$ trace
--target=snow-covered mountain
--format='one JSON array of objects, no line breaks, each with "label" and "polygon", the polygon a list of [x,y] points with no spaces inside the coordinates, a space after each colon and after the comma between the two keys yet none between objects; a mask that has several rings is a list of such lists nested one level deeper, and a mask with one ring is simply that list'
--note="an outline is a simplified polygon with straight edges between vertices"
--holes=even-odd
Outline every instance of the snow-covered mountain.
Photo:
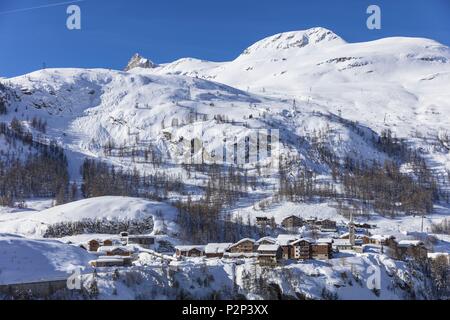
[{"label": "snow-covered mountain", "polygon": [[365,123],[371,127],[380,129],[388,125],[396,125],[395,131],[402,136],[408,136],[417,128],[436,131],[448,128],[447,117],[442,117],[449,108],[450,48],[429,39],[396,37],[361,43],[348,43],[332,32],[323,28],[314,28],[308,30],[283,33],[266,38],[249,47],[241,55],[231,62],[217,63],[204,62],[193,59],[184,59],[167,64],[151,70],[132,70],[140,73],[189,75],[221,82],[241,89],[268,95],[318,103],[322,109],[335,113],[339,111],[346,118]]},{"label": "snow-covered mountain", "polygon": [[[348,43],[332,32],[322,27],[307,30],[283,33],[266,38],[252,45],[233,61],[220,63],[204,61],[189,58],[158,66],[136,54],[131,60],[126,73],[99,69],[49,69],[2,81],[9,93],[9,114],[1,117],[7,121],[14,117],[29,119],[35,115],[47,119],[50,136],[55,137],[68,149],[78,154],[98,155],[100,147],[111,139],[116,143],[128,143],[137,136],[143,141],[152,141],[164,155],[168,153],[173,157],[181,137],[192,135],[200,127],[206,145],[213,149],[220,142],[218,138],[231,130],[240,138],[244,137],[249,128],[277,127],[277,123],[282,123],[282,139],[289,150],[293,149],[308,161],[314,161],[292,141],[299,134],[328,127],[336,131],[340,144],[330,142],[331,148],[341,155],[350,153],[364,159],[383,158],[366,142],[344,125],[341,119],[354,121],[376,133],[389,129],[400,138],[427,137],[433,139],[447,132],[450,120],[445,116],[450,104],[450,49],[432,40],[415,38],[389,38],[363,43]],[[448,153],[434,156],[443,169],[450,169]],[[216,123],[217,115],[224,115],[235,123]],[[71,172],[77,171],[78,161]]]},{"label": "snow-covered mountain", "polygon": [[[177,214],[173,201],[186,199],[188,194],[195,199],[208,182],[204,172],[192,172],[179,164],[180,153],[191,150],[192,139],[200,139],[204,151],[201,157],[214,162],[220,160],[216,152],[223,147],[224,139],[238,146],[256,130],[279,130],[282,159],[293,159],[287,173],[291,176],[307,171],[315,172],[319,180],[334,186],[338,192],[342,187],[341,181],[336,182],[333,160],[344,162],[348,160],[366,164],[381,163],[397,156],[376,144],[387,129],[424,159],[442,188],[449,188],[450,152],[448,134],[450,121],[450,48],[429,39],[396,37],[361,43],[349,43],[331,31],[323,28],[313,28],[308,30],[287,32],[268,37],[250,46],[233,61],[213,62],[187,58],[164,64],[156,64],[138,54],[133,56],[124,71],[101,69],[45,69],[14,78],[0,79],[0,105],[6,106],[6,114],[0,110],[0,123],[19,122],[41,145],[56,140],[66,153],[71,181],[81,184],[80,167],[86,158],[97,159],[124,169],[137,169],[145,175],[161,172],[178,177],[185,189],[168,192],[164,197],[173,203],[122,197],[104,197],[87,199],[55,207],[11,209],[0,208],[0,232],[15,233],[40,238],[55,224],[95,219],[105,221],[153,219],[155,233],[165,233],[176,242]],[[333,219],[344,224],[349,220],[339,212],[336,201],[294,203],[277,198],[276,190],[280,175],[257,172],[249,170],[250,175],[261,177],[262,182],[250,187],[243,197],[227,208],[231,217],[254,223],[257,216],[273,217],[278,225],[284,218],[294,213],[306,219],[312,216]],[[396,234],[399,238],[408,236],[408,231],[427,230],[450,215],[449,203],[434,204],[432,214],[422,220],[414,215],[399,214],[396,218],[381,216],[373,210],[360,219],[378,225],[376,232]],[[0,160],[8,154],[9,159],[20,158],[37,146],[14,139],[14,135],[0,134]],[[317,282],[336,280],[338,268],[315,262],[293,267],[295,272],[314,276],[316,270],[321,270],[323,278],[317,278]],[[355,258],[362,268],[386,257],[378,254]],[[158,154],[162,161],[158,165],[144,160],[149,154]],[[312,283],[306,291],[312,298],[321,296],[311,279]],[[180,267],[183,271],[197,273],[195,264],[188,262]],[[220,273],[231,274],[230,266],[218,261]],[[33,118],[45,121],[45,131],[32,124]],[[440,239],[439,250],[448,251],[449,241]],[[401,163],[401,172],[411,173],[411,163]],[[342,297],[353,298],[350,287],[341,290]],[[393,267],[394,262],[386,260],[385,269]],[[10,235],[4,235],[0,241],[9,241]],[[236,147],[241,154],[245,149]]]}]

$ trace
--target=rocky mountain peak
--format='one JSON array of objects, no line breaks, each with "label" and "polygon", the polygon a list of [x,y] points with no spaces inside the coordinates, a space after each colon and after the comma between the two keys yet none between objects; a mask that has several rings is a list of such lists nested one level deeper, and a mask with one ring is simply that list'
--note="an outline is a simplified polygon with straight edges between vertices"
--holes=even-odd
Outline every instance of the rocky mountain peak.
[{"label": "rocky mountain peak", "polygon": [[145,69],[155,68],[157,65],[150,60],[141,56],[141,55],[137,53],[132,56],[132,57],[128,63],[124,71],[128,71],[135,68],[147,68]]}]

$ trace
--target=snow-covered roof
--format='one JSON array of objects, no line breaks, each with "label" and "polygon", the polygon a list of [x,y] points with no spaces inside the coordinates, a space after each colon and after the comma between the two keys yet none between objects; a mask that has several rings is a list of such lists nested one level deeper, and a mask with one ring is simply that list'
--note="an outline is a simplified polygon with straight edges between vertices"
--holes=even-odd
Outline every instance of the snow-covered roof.
[{"label": "snow-covered roof", "polygon": [[292,245],[294,245],[302,241],[305,241],[310,243],[314,243],[315,241],[313,239],[309,238],[302,238],[298,239],[290,243]]},{"label": "snow-covered roof", "polygon": [[94,260],[92,260],[89,262],[90,264],[94,262],[110,262],[115,263],[119,262],[124,262],[124,260],[123,258],[115,257],[105,257],[105,258]]},{"label": "snow-covered roof", "polygon": [[261,238],[257,241],[255,242],[258,244],[262,242],[262,241],[266,241],[270,242],[274,244],[276,243],[276,239],[272,237],[267,236],[262,238]]},{"label": "snow-covered roof", "polygon": [[248,241],[254,243],[255,243],[255,240],[251,238],[244,238],[240,240],[233,244],[232,246],[235,246]]},{"label": "snow-covered roof", "polygon": [[333,239],[331,238],[319,238],[317,241],[317,243],[333,243]]},{"label": "snow-covered roof", "polygon": [[181,246],[176,246],[175,249],[180,250],[178,251],[185,252],[190,251],[194,249],[204,252],[205,250],[205,246],[203,245],[179,245]]},{"label": "snow-covered roof", "polygon": [[245,253],[241,252],[235,253],[225,252],[224,255],[225,258],[237,258],[241,257],[248,258],[258,257],[260,255],[257,253],[253,252],[249,253]]},{"label": "snow-covered roof", "polygon": [[338,246],[343,245],[348,246],[346,245],[350,246],[351,244],[349,240],[347,239],[334,239],[334,241],[333,245]]},{"label": "snow-covered roof", "polygon": [[118,256],[99,256],[97,260],[103,260],[101,261],[115,259],[120,260],[131,259],[130,257]]},{"label": "snow-covered roof", "polygon": [[155,236],[145,235],[128,235],[128,239],[153,239],[154,237]]},{"label": "snow-covered roof", "polygon": [[[356,233],[355,234],[355,238],[369,237],[366,234]],[[350,233],[348,232],[346,232],[342,234],[341,233],[340,238],[342,238],[349,237]]]},{"label": "snow-covered roof", "polygon": [[398,242],[398,246],[401,247],[407,247],[423,245],[423,242],[419,240],[402,240]]},{"label": "snow-covered roof", "polygon": [[277,240],[277,244],[281,245],[282,246],[289,245],[290,243],[299,239],[299,237],[294,235],[284,234],[280,234],[282,235],[278,235]]},{"label": "snow-covered roof", "polygon": [[100,246],[97,251],[100,252],[109,252],[113,251],[118,250],[129,252],[133,252],[134,251],[132,248],[124,246]]},{"label": "snow-covered roof", "polygon": [[328,248],[329,244],[327,243],[315,243],[315,246],[327,246]]},{"label": "snow-covered roof", "polygon": [[224,253],[232,244],[233,243],[208,243],[205,247],[205,253],[208,254]]},{"label": "snow-covered roof", "polygon": [[273,244],[263,244],[259,246],[257,250],[260,251],[277,251],[280,247],[279,245]]},{"label": "snow-covered roof", "polygon": [[375,240],[387,240],[391,238],[393,238],[393,236],[389,235],[380,235],[376,234],[378,235],[373,235],[369,238]]},{"label": "snow-covered roof", "polygon": [[302,218],[300,216],[296,215],[292,215],[294,214],[287,216],[282,220],[290,219],[288,218],[294,218],[302,220]]}]

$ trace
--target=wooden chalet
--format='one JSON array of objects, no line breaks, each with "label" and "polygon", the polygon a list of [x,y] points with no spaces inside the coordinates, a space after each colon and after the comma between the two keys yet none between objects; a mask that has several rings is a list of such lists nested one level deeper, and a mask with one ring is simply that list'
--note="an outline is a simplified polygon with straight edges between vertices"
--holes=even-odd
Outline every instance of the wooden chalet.
[{"label": "wooden chalet", "polygon": [[273,265],[277,264],[282,257],[282,250],[280,246],[275,244],[264,244],[259,246],[257,250],[258,256],[258,261],[260,264],[267,265]]},{"label": "wooden chalet", "polygon": [[97,252],[99,247],[100,247],[100,241],[96,239],[91,239],[93,240],[89,240],[87,246],[87,250],[93,252]]},{"label": "wooden chalet", "polygon": [[378,245],[389,246],[393,245],[395,241],[395,237],[390,235],[374,235],[369,237],[369,243],[372,244]]},{"label": "wooden chalet", "polygon": [[337,226],[336,221],[328,219],[327,219],[320,221],[320,227],[321,231],[327,231],[334,232],[337,230]]},{"label": "wooden chalet", "polygon": [[292,216],[289,216],[284,219],[283,220],[281,224],[284,228],[291,229],[301,227],[305,224],[303,219],[295,215],[290,215]]},{"label": "wooden chalet", "polygon": [[130,245],[137,245],[143,248],[149,249],[155,242],[155,237],[151,236],[141,235],[128,235],[127,240],[127,244]]},{"label": "wooden chalet", "polygon": [[130,266],[132,265],[132,261],[131,257],[115,256],[102,256],[98,258],[98,259],[90,261],[89,264],[93,267],[97,268],[106,267],[125,267]]},{"label": "wooden chalet", "polygon": [[185,245],[183,246],[177,246],[175,247],[176,251],[176,256],[179,257],[199,257],[204,256],[205,252],[205,246],[199,245]]},{"label": "wooden chalet", "polygon": [[283,254],[283,259],[290,259],[292,258],[291,253],[292,255],[292,242],[293,242],[299,239],[300,238],[294,235],[280,234],[282,235],[278,235],[277,240],[277,244],[282,248]]},{"label": "wooden chalet", "polygon": [[103,246],[111,246],[113,245],[113,241],[109,239],[105,239],[107,240],[103,240],[102,245]]},{"label": "wooden chalet", "polygon": [[224,254],[232,244],[233,243],[210,243],[205,246],[205,254],[207,258],[221,258],[225,255]]},{"label": "wooden chalet", "polygon": [[255,242],[255,244],[258,246],[264,244],[276,244],[277,240],[275,238],[271,237],[264,237]]},{"label": "wooden chalet", "polygon": [[[360,245],[365,244],[369,244],[371,243],[370,236],[369,236],[365,234],[361,234],[357,233],[359,234],[355,234],[355,241]],[[351,233],[347,232],[338,237],[341,239],[350,239],[350,234]]]},{"label": "wooden chalet", "polygon": [[295,241],[291,243],[292,247],[290,256],[294,259],[307,260],[312,258],[312,243],[314,243],[314,241],[310,239],[306,239],[302,238]]},{"label": "wooden chalet", "polygon": [[396,246],[397,253],[400,255],[400,258],[412,257],[423,260],[427,259],[428,255],[428,250],[423,242],[419,240],[400,240]]},{"label": "wooden chalet", "polygon": [[338,251],[341,250],[352,250],[353,246],[350,241],[349,239],[334,239],[332,246],[333,248],[334,249]]},{"label": "wooden chalet", "polygon": [[228,252],[233,253],[251,253],[255,252],[255,248],[256,244],[254,239],[246,238],[245,238],[233,244],[229,247]]},{"label": "wooden chalet", "polygon": [[311,245],[312,258],[322,260],[327,260],[332,258],[332,249],[330,248],[330,244],[326,243],[315,243]]},{"label": "wooden chalet", "polygon": [[127,247],[119,246],[103,246],[98,248],[98,252],[99,252],[107,256],[123,256],[125,257],[130,256],[133,254],[133,250]]}]

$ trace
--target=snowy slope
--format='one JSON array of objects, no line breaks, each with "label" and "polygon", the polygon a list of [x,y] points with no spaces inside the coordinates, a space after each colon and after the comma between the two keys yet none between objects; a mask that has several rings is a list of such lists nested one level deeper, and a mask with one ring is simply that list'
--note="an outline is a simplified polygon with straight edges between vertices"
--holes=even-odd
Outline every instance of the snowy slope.
[{"label": "snowy slope", "polygon": [[65,279],[76,269],[81,267],[84,270],[88,269],[88,262],[94,258],[85,250],[76,246],[67,245],[57,241],[31,240],[15,235],[0,233],[0,285],[27,282],[32,282],[50,280],[60,280]]},{"label": "snowy slope", "polygon": [[[9,121],[14,117],[18,117],[31,132],[38,134],[26,124],[34,116],[44,118],[49,124],[45,139],[57,139],[66,150],[69,160],[71,179],[78,180],[80,165],[86,156],[98,158],[129,169],[136,168],[149,174],[156,169],[151,165],[133,162],[130,158],[119,158],[105,155],[102,146],[111,141],[118,145],[155,146],[167,164],[175,163],[179,150],[189,148],[189,138],[196,138],[200,132],[205,149],[210,151],[221,146],[225,135],[234,136],[241,140],[254,129],[279,128],[282,144],[281,154],[298,157],[307,168],[329,177],[329,168],[320,160],[308,141],[299,144],[299,139],[316,132],[326,132],[326,140],[320,142],[341,159],[348,156],[361,161],[384,161],[390,157],[375,148],[370,140],[384,129],[391,129],[397,136],[406,138],[410,145],[421,152],[435,172],[443,175],[450,167],[450,152],[433,146],[437,136],[447,132],[450,127],[450,118],[445,115],[450,105],[450,49],[432,40],[419,38],[390,38],[362,43],[348,43],[330,30],[322,28],[288,32],[269,37],[252,45],[232,62],[211,62],[188,58],[165,64],[142,68],[138,62],[128,73],[103,69],[49,69],[10,79],[1,79],[8,93],[9,113],[1,116],[0,121]],[[162,169],[168,173],[181,174],[187,183],[201,183],[188,178],[181,167],[167,166]],[[358,132],[346,120],[356,120]],[[219,115],[230,121],[220,122],[214,118]],[[145,58],[135,56],[133,61],[146,62]],[[265,190],[259,190],[261,197],[270,196]],[[306,211],[320,215],[320,208]],[[448,215],[448,209],[438,210],[443,216]],[[251,208],[250,200],[244,207]]]},{"label": "snowy slope", "polygon": [[387,124],[397,126],[393,130],[401,136],[408,136],[417,129],[425,133],[431,131],[446,130],[449,126],[448,117],[442,117],[449,106],[450,96],[450,48],[429,39],[396,37],[361,43],[348,43],[329,30],[322,28],[314,28],[307,30],[282,33],[264,39],[249,47],[237,58],[231,62],[219,63],[202,62],[194,59],[185,59],[150,70],[135,69],[130,72],[161,74],[184,74],[218,81],[244,90],[289,98],[299,101],[313,101],[320,105],[315,108],[342,114],[346,118],[359,121],[378,131]]},{"label": "snowy slope", "polygon": [[176,209],[169,205],[163,203],[134,198],[120,197],[101,197],[77,201],[64,205],[54,207],[40,211],[6,212],[0,214],[0,232],[16,233],[36,237],[40,237],[44,235],[49,225],[65,222],[83,221],[83,219],[104,220],[133,221],[139,221],[145,218],[153,217],[154,232],[158,232],[162,230],[163,226],[163,219],[167,227],[167,233],[176,232],[176,226],[174,222],[176,215]]},{"label": "snowy slope", "polygon": [[[235,299],[239,296],[250,300],[271,299],[279,299],[281,294],[286,299],[324,299],[324,290],[334,295],[334,299],[353,300],[398,300],[411,298],[408,293],[414,292],[418,299],[429,298],[428,293],[415,277],[420,278],[422,274],[410,272],[404,262],[392,260],[385,255],[374,252],[359,254],[344,251],[335,259],[327,261],[314,260],[296,263],[288,262],[283,266],[272,268],[262,268],[249,259],[239,262],[228,260],[195,258],[184,261],[171,263],[170,272],[161,267],[161,262],[144,254],[141,255],[136,267],[121,273],[119,280],[114,280],[111,275],[112,271],[98,274],[99,299],[156,299],[212,299]],[[366,286],[373,283],[371,276],[379,267],[380,273],[380,290],[378,295]],[[258,287],[259,278],[264,279],[264,287]]]}]

